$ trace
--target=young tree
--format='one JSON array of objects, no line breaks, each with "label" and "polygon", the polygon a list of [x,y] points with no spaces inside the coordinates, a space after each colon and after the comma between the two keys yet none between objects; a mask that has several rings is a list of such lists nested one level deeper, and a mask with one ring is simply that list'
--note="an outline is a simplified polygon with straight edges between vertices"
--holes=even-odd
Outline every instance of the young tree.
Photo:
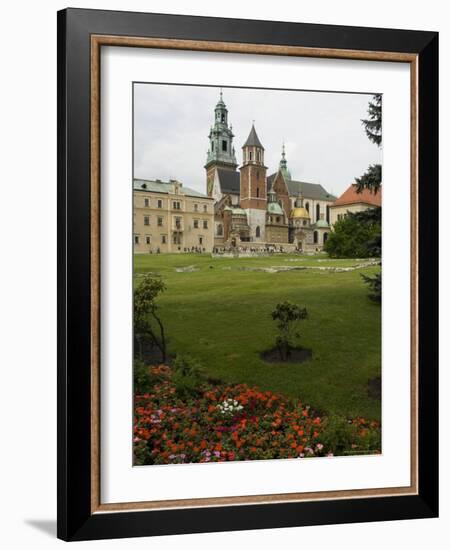
[{"label": "young tree", "polygon": [[289,358],[291,351],[295,346],[296,339],[300,336],[297,330],[298,322],[307,318],[308,316],[306,308],[302,308],[286,300],[285,302],[277,304],[275,310],[271,313],[272,319],[276,322],[279,333],[276,339],[276,345],[279,351],[281,359],[285,361]]},{"label": "young tree", "polygon": [[[141,344],[146,341],[160,350],[162,363],[166,361],[166,340],[164,327],[158,312],[158,307],[156,303],[156,299],[166,288],[161,279],[150,274],[145,274],[134,290],[134,329],[136,340]],[[139,353],[142,357],[142,346]]]}]

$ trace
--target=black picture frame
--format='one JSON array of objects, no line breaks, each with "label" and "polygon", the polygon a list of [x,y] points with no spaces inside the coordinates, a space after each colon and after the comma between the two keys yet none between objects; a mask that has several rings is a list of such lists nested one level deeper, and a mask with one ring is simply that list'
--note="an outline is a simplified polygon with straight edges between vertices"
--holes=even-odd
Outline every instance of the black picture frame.
[{"label": "black picture frame", "polygon": [[[314,525],[436,517],[438,513],[438,164],[438,33],[432,32],[277,22],[78,9],[66,9],[58,13],[58,361],[58,537],[66,541]],[[107,35],[180,39],[354,50],[412,53],[418,55],[418,273],[419,277],[418,296],[418,472],[419,486],[418,495],[260,504],[105,513],[91,513],[91,369],[91,313],[90,184],[90,38],[94,35]]]}]

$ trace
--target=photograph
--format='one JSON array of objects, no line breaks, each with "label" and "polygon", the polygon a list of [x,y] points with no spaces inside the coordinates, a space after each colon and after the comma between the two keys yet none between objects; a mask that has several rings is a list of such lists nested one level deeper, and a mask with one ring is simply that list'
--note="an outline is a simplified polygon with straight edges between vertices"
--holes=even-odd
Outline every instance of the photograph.
[{"label": "photograph", "polygon": [[174,84],[133,81],[133,180],[122,183],[129,186],[133,212],[133,331],[133,466],[142,466],[285,459],[329,459],[382,454],[382,126],[383,96],[375,90],[366,93]]}]

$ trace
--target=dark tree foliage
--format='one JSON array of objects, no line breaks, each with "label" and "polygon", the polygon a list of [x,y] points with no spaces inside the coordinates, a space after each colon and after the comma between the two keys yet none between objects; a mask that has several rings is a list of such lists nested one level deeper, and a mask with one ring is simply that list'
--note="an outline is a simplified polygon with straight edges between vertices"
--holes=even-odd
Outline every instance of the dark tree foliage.
[{"label": "dark tree foliage", "polygon": [[366,134],[371,141],[380,147],[382,140],[382,94],[375,94],[372,101],[369,102],[368,113],[368,119],[362,119],[361,121],[365,129]]},{"label": "dark tree foliage", "polygon": [[382,294],[382,280],[381,271],[372,277],[361,274],[361,276],[366,284],[368,285],[370,289],[369,298],[376,303],[381,304]]},{"label": "dark tree foliage", "polygon": [[357,192],[361,193],[365,188],[371,190],[375,194],[379,191],[382,181],[382,168],[380,164],[376,164],[374,165],[370,165],[366,172],[360,177],[355,179],[357,187]]},{"label": "dark tree foliage", "polygon": [[348,212],[345,218],[337,221],[324,246],[325,251],[333,258],[353,258],[376,257],[381,256],[381,208],[377,207],[354,213]]}]

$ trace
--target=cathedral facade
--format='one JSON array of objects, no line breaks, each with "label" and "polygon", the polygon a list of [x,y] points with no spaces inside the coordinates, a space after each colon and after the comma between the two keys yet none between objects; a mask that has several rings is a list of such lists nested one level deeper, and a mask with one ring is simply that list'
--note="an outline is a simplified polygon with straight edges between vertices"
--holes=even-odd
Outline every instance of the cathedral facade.
[{"label": "cathedral facade", "polygon": [[289,171],[283,144],[281,157],[277,171],[268,175],[264,157],[265,149],[258,136],[253,123],[247,139],[242,146],[242,164],[238,165],[233,141],[234,137],[232,126],[228,121],[228,113],[221,91],[219,100],[214,110],[214,121],[209,134],[209,147],[205,166],[207,195],[214,200],[214,248],[234,248],[238,247],[258,249],[275,248],[275,249],[312,251],[321,250],[330,232],[330,208],[336,199],[319,184],[294,180]]}]

